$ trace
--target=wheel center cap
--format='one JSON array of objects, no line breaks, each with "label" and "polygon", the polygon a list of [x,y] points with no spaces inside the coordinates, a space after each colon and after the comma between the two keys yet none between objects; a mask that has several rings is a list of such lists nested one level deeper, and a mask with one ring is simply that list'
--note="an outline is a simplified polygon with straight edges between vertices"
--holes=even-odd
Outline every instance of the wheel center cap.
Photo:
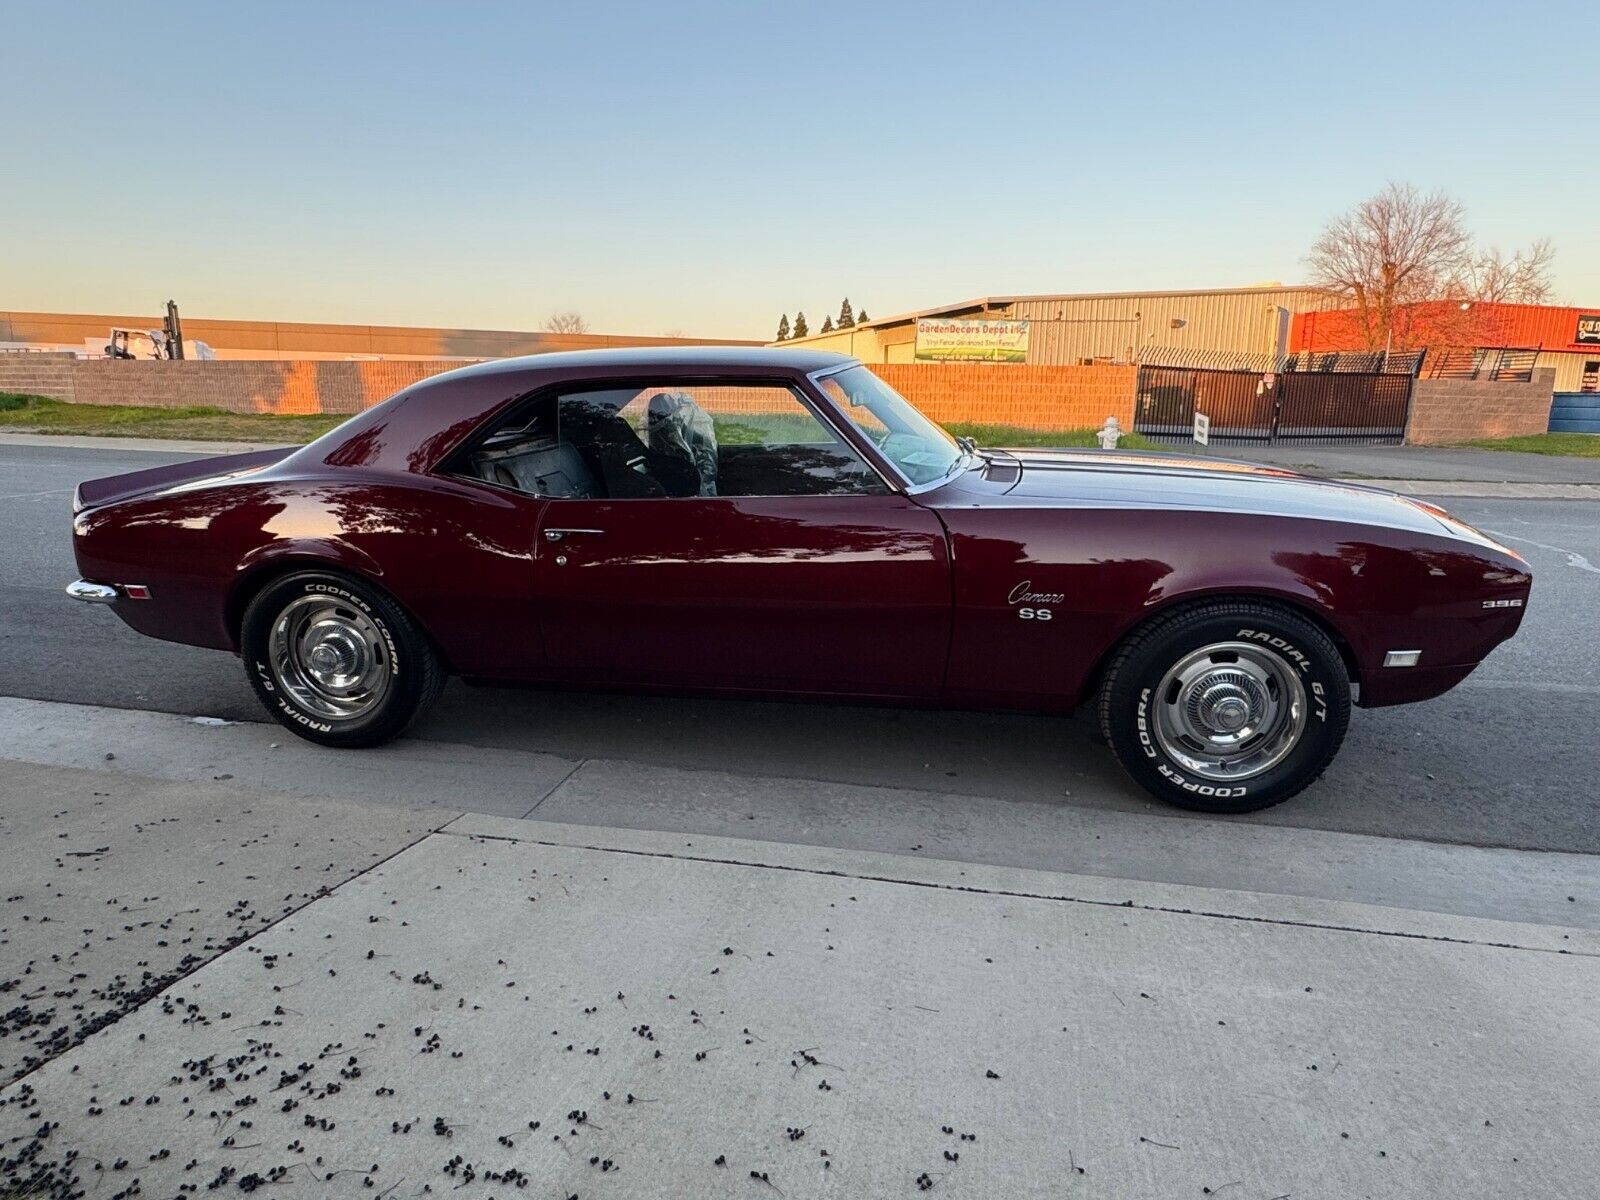
[{"label": "wheel center cap", "polygon": [[1212,710],[1211,717],[1213,724],[1221,731],[1231,733],[1237,731],[1246,724],[1250,716],[1250,705],[1241,697],[1226,697],[1216,702]]},{"label": "wheel center cap", "polygon": [[338,647],[331,642],[325,641],[316,646],[310,653],[310,666],[316,671],[323,674],[335,674],[343,665],[343,658]]}]

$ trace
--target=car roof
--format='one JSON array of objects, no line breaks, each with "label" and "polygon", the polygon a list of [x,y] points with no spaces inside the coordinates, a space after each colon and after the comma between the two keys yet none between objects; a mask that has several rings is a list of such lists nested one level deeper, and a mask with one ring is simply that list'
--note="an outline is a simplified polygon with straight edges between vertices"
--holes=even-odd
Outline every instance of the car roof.
[{"label": "car roof", "polygon": [[521,395],[549,386],[588,382],[615,374],[634,378],[660,373],[660,382],[704,376],[757,377],[794,376],[854,365],[859,360],[837,353],[807,349],[724,346],[667,346],[622,348],[548,353],[472,364],[423,379],[361,414],[284,460],[287,470],[328,466],[428,473],[470,429]]},{"label": "car roof", "polygon": [[773,370],[789,373],[808,373],[851,364],[857,360],[835,352],[798,348],[719,346],[632,347],[545,353],[476,363],[435,377],[427,382],[459,382],[471,377],[553,374],[557,372],[574,376],[618,370],[663,369],[675,373],[698,371],[752,374]]}]

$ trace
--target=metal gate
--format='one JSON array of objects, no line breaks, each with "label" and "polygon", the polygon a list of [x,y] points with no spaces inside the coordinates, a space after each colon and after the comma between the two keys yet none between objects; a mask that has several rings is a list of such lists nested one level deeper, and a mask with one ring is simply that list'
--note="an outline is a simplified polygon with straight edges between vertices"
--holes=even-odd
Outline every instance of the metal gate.
[{"label": "metal gate", "polygon": [[1211,440],[1227,444],[1270,444],[1286,441],[1329,444],[1399,444],[1404,438],[1419,355],[1399,357],[1366,354],[1302,356],[1247,366],[1181,366],[1142,364],[1139,369],[1134,429],[1155,440],[1190,441],[1196,411],[1209,417]]}]

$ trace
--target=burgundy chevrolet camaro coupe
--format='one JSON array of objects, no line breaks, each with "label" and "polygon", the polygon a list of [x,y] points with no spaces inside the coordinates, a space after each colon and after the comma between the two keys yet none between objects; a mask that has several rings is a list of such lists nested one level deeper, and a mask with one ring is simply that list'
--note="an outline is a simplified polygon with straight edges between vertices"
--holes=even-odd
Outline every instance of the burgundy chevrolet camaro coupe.
[{"label": "burgundy chevrolet camaro coupe", "polygon": [[1456,685],[1521,622],[1532,579],[1521,557],[1435,507],[1383,491],[1235,463],[1140,453],[984,450],[950,436],[854,359],[816,351],[708,348],[561,353],[468,366],[414,385],[302,448],[225,456],[81,483],[74,500],[75,598],[104,603],[142,634],[237,653],[263,705],[291,731],[326,746],[366,747],[400,735],[455,673],[470,682],[706,691],[1068,712],[1087,703],[1117,759],[1153,795],[1190,809],[1240,813],[1280,802],[1315,781],[1341,745],[1352,701],[1368,708],[1429,699]]}]

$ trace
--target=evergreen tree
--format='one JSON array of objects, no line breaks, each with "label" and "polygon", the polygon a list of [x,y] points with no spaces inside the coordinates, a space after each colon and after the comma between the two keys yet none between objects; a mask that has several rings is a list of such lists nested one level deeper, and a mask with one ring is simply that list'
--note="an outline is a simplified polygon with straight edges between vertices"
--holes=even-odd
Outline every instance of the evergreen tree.
[{"label": "evergreen tree", "polygon": [[865,324],[870,319],[866,311],[864,309],[855,317],[855,324]]},{"label": "evergreen tree", "polygon": [[847,296],[842,303],[837,323],[838,329],[845,329],[853,327],[856,323],[851,304]]},{"label": "evergreen tree", "polygon": [[788,317],[786,313],[781,316],[777,329],[775,341],[781,341],[789,339],[790,333],[790,325]]},{"label": "evergreen tree", "polygon": [[795,338],[801,338],[808,335],[809,329],[803,311],[797,313],[793,327],[793,332],[792,336]]},{"label": "evergreen tree", "polygon": [[825,316],[824,322],[819,332],[823,334],[834,332],[834,326],[831,316]]}]

